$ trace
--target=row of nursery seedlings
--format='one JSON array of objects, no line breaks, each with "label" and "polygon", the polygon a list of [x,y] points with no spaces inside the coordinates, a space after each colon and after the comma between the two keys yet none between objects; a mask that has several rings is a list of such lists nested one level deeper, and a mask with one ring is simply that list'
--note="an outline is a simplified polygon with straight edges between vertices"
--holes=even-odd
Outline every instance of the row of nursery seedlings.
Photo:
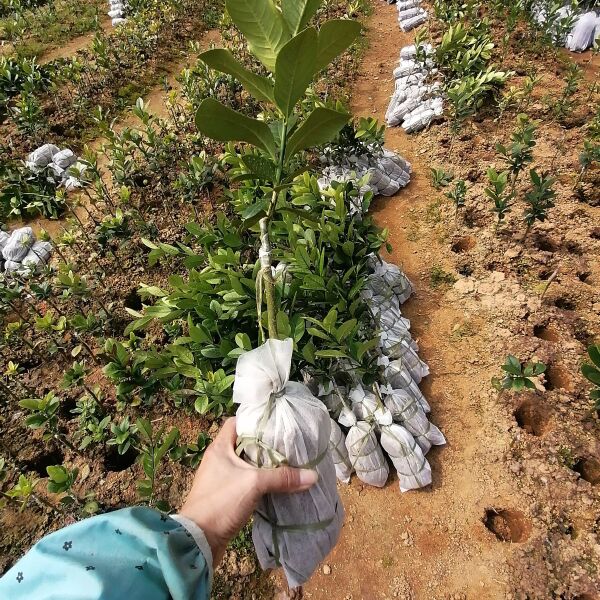
[{"label": "row of nursery seedlings", "polygon": [[116,26],[126,22],[127,20],[126,16],[129,8],[127,0],[109,0],[110,9],[108,15],[112,20],[112,25]]},{"label": "row of nursery seedlings", "polygon": [[421,4],[422,4],[421,0],[402,0],[398,2],[395,0],[386,0],[388,4],[396,4],[398,11],[398,19],[399,25],[403,32],[408,32],[421,25],[427,20],[428,14],[426,10],[422,8]]},{"label": "row of nursery seedlings", "polygon": [[443,114],[443,102],[441,94],[441,83],[434,80],[438,72],[433,59],[433,48],[430,44],[409,45],[401,49],[399,64],[394,71],[395,88],[386,113],[386,122],[389,127],[400,125],[408,133],[419,131],[430,125],[432,121]]},{"label": "row of nursery seedlings", "polygon": [[398,473],[400,491],[404,492],[429,485],[432,480],[431,468],[425,456],[433,445],[445,445],[445,438],[439,429],[428,421],[429,405],[417,384],[430,373],[428,367],[418,356],[418,346],[410,333],[410,322],[402,316],[400,306],[412,295],[412,284],[397,266],[387,263],[378,257],[372,256],[370,260],[371,272],[362,293],[363,300],[368,304],[375,323],[380,331],[378,364],[382,367],[383,379],[371,389],[354,377],[351,369],[343,369],[353,382],[348,388],[340,387],[334,382],[320,386],[319,395],[328,408],[332,417],[330,447],[338,478],[347,484],[353,472],[365,483],[381,488],[386,484],[389,474],[387,454]]},{"label": "row of nursery seedlings", "polygon": [[582,52],[592,47],[600,37],[600,5],[589,11],[583,11],[569,3],[555,11],[551,10],[546,4],[538,3],[532,7],[532,13],[536,22],[550,34],[557,45],[563,45],[569,50],[575,52]]},{"label": "row of nursery seedlings", "polygon": [[371,152],[358,156],[354,154],[340,159],[334,160],[325,152],[320,158],[322,164],[326,165],[318,182],[321,189],[326,189],[335,181],[341,183],[349,181],[360,181],[364,182],[360,189],[359,202],[351,208],[353,214],[359,211],[360,202],[366,192],[372,192],[374,196],[381,195],[390,197],[409,184],[413,167],[404,158],[385,148],[372,148]]}]

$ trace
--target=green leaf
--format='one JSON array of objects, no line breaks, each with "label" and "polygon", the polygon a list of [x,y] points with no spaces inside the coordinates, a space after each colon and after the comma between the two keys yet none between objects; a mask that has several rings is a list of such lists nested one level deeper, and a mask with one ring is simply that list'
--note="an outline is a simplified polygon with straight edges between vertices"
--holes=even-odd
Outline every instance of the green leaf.
[{"label": "green leaf", "polygon": [[343,342],[357,325],[357,319],[352,319],[345,322],[336,330],[335,335],[336,338],[339,343]]},{"label": "green leaf", "polygon": [[220,48],[207,51],[199,55],[199,59],[206,63],[208,66],[216,70],[233,76],[240,81],[247,91],[255,98],[260,101],[269,102],[274,103],[272,82],[267,78],[254,73],[247,69],[235,59],[232,53],[226,49]]},{"label": "green leaf", "polygon": [[594,384],[600,386],[600,370],[599,370],[588,364],[582,364],[581,371],[585,378]]},{"label": "green leaf", "polygon": [[304,94],[311,82],[315,72],[318,38],[317,31],[313,28],[308,28],[290,40],[280,51],[276,61],[274,94],[275,102],[284,115],[288,118],[292,113],[295,105]]},{"label": "green leaf", "polygon": [[593,363],[599,368],[600,368],[600,344],[596,345],[592,345],[588,347],[588,354]]},{"label": "green leaf", "polygon": [[320,358],[344,358],[348,356],[345,353],[338,350],[321,350],[316,352],[316,356]]},{"label": "green leaf", "polygon": [[316,70],[319,71],[324,68],[335,58],[350,46],[361,32],[361,26],[359,22],[352,20],[330,20],[323,24],[319,32],[318,41],[318,47],[316,63]]},{"label": "green leaf", "polygon": [[277,170],[275,164],[270,160],[263,156],[253,155],[249,154],[242,157],[242,160],[245,165],[251,172],[253,176],[255,176],[262,181],[270,182],[274,182],[276,179]]},{"label": "green leaf", "polygon": [[290,39],[290,33],[287,24],[282,15],[272,0],[226,0],[227,11],[235,24],[245,37],[251,52],[271,71],[275,70],[276,59],[280,49]]},{"label": "green leaf", "polygon": [[289,319],[287,314],[283,311],[279,311],[276,316],[277,328],[278,333],[281,338],[285,338],[289,337],[291,333],[291,329]]},{"label": "green leaf", "polygon": [[317,107],[291,136],[288,143],[286,155],[286,160],[288,160],[301,150],[323,144],[332,140],[348,121],[350,117],[347,113],[340,112],[327,108]]},{"label": "green leaf", "polygon": [[310,341],[302,348],[302,354],[306,361],[312,364],[316,363],[315,362],[315,347],[314,342]]},{"label": "green leaf", "polygon": [[276,145],[271,131],[266,123],[245,116],[223,105],[212,98],[208,98],[201,103],[196,113],[196,125],[199,131],[211,138],[220,141],[242,141],[247,142],[263,150],[274,157],[276,153]]},{"label": "green leaf", "polygon": [[521,364],[517,358],[512,355],[508,355],[506,361],[505,365],[502,365],[502,369],[506,372],[516,376],[521,375],[522,371]]},{"label": "green leaf", "polygon": [[53,482],[58,484],[66,482],[68,478],[68,473],[63,467],[59,466],[47,466],[46,470],[50,478]]},{"label": "green leaf", "polygon": [[292,35],[295,35],[305,27],[318,10],[322,0],[282,0],[281,5],[282,13],[285,20]]}]

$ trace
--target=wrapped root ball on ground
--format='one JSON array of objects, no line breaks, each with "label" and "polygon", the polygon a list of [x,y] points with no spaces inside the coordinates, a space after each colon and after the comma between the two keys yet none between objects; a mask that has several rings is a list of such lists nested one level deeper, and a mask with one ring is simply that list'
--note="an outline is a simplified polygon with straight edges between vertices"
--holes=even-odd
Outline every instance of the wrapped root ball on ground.
[{"label": "wrapped root ball on ground", "polygon": [[369,259],[369,265],[373,272],[368,278],[367,286],[377,294],[385,296],[391,292],[397,297],[400,304],[403,304],[413,294],[413,288],[411,283],[407,276],[402,272],[398,266],[387,262],[380,258],[373,255]]},{"label": "wrapped root ball on ground", "polygon": [[274,494],[265,496],[260,502],[254,515],[253,540],[260,563],[263,568],[283,567],[289,586],[293,588],[303,585],[337,542],[343,521],[343,510],[336,486],[336,474],[329,446],[331,430],[330,418],[324,404],[314,396],[304,384],[289,381],[293,348],[293,342],[290,338],[283,341],[271,339],[258,348],[242,355],[238,360],[233,395],[234,402],[238,404],[236,424],[240,448],[244,449],[245,459],[261,468],[274,468],[286,464],[294,467],[315,469],[319,476],[318,481],[310,490],[295,494]]},{"label": "wrapped root ball on ground", "polygon": [[393,360],[388,360],[386,364],[386,375],[389,380],[398,371],[403,370],[407,370],[416,384],[420,383],[424,377],[428,376],[430,372],[427,364],[419,358],[418,354],[410,344],[403,339],[400,344],[396,346],[396,354],[397,358]]},{"label": "wrapped root ball on ground", "polygon": [[578,17],[577,21],[571,33],[567,36],[566,47],[570,50],[576,52],[582,52],[588,49],[594,44],[596,31],[600,22],[600,18],[595,12],[591,11]]},{"label": "wrapped root ball on ground", "polygon": [[430,466],[421,449],[409,431],[400,425],[394,423],[381,428],[381,445],[390,457],[397,471],[399,479],[399,487],[402,492],[427,486],[432,483],[432,475]]},{"label": "wrapped root ball on ground", "polygon": [[431,445],[443,445],[447,442],[441,431],[434,425],[430,423],[421,405],[404,390],[393,390],[384,396],[384,403],[391,413],[394,421],[402,425],[412,434],[425,454],[430,449]]},{"label": "wrapped root ball on ground", "polygon": [[24,270],[34,272],[40,271],[43,266],[47,264],[50,258],[53,248],[51,243],[42,241],[38,241],[34,243],[29,251],[22,261],[22,266]]},{"label": "wrapped root ball on ground", "polygon": [[352,410],[345,407],[342,411],[338,420],[341,424],[350,428],[346,436],[346,445],[351,463],[357,475],[363,482],[376,487],[383,487],[387,481],[389,473],[389,468],[374,431],[374,425],[358,420]]},{"label": "wrapped root ball on ground", "polygon": [[30,227],[25,227],[14,230],[5,245],[2,251],[3,256],[6,261],[19,262],[26,256],[34,242],[35,238],[33,231]]},{"label": "wrapped root ball on ground", "polygon": [[59,148],[52,144],[45,144],[28,155],[25,163],[28,168],[34,172],[38,172],[45,167],[47,167],[52,161],[54,156],[59,152]]},{"label": "wrapped root ball on ground", "polygon": [[10,234],[6,232],[2,231],[0,231],[0,253],[4,248],[6,244],[10,238]]},{"label": "wrapped root ball on ground", "polygon": [[337,478],[344,483],[349,483],[353,469],[346,446],[346,437],[336,422],[331,419],[331,433],[329,447],[334,464]]},{"label": "wrapped root ball on ground", "polygon": [[413,398],[418,402],[426,413],[430,413],[430,407],[425,397],[418,386],[415,382],[406,368],[401,362],[392,361],[384,370],[384,377],[388,385],[385,393],[389,390],[404,390]]}]

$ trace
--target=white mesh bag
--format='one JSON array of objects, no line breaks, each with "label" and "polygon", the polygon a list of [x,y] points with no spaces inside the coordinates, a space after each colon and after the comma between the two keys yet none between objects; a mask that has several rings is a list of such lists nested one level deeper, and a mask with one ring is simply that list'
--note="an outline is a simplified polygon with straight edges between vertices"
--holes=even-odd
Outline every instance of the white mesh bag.
[{"label": "white mesh bag", "polygon": [[432,475],[430,466],[422,451],[409,431],[395,422],[381,427],[381,445],[390,457],[397,471],[400,490],[403,492],[428,486],[432,481]]},{"label": "white mesh bag", "polygon": [[331,423],[331,434],[329,444],[330,451],[334,464],[337,478],[344,483],[349,483],[353,469],[346,446],[346,437],[337,423],[332,418]]},{"label": "white mesh bag", "polygon": [[389,468],[380,445],[375,434],[375,425],[363,421],[359,421],[353,411],[347,407],[343,407],[338,421],[343,425],[350,428],[346,436],[346,445],[351,463],[359,479],[365,483],[377,487],[383,487],[388,479]]},{"label": "white mesh bag", "polygon": [[244,448],[245,460],[262,468],[273,468],[286,463],[293,467],[314,468],[319,476],[318,482],[309,490],[295,494],[275,494],[264,496],[254,514],[253,539],[259,561],[263,568],[283,567],[289,586],[293,589],[305,583],[337,542],[343,521],[343,509],[336,487],[336,474],[329,446],[331,430],[330,419],[323,403],[312,395],[304,384],[289,381],[293,348],[293,341],[289,338],[283,341],[271,339],[258,348],[239,356],[232,399],[239,405],[236,422],[240,450]]},{"label": "white mesh bag", "polygon": [[396,352],[397,358],[390,361],[388,357],[384,357],[387,362],[383,363],[386,368],[387,377],[392,378],[397,371],[404,370],[408,371],[413,380],[418,384],[429,374],[429,368],[427,364],[419,358],[418,354],[410,344],[403,339],[396,347]]},{"label": "white mesh bag", "polygon": [[59,152],[59,148],[52,144],[45,144],[28,155],[25,163],[28,168],[34,172],[38,172],[52,162],[54,156]]},{"label": "white mesh bag", "polygon": [[386,380],[389,388],[404,390],[413,398],[418,402],[426,413],[430,412],[430,407],[426,399],[418,386],[413,379],[405,366],[401,362],[391,361],[384,371],[384,377]]},{"label": "white mesh bag", "polygon": [[35,240],[35,236],[31,227],[23,227],[13,231],[2,250],[2,254],[5,260],[13,262],[20,262],[27,254]]},{"label": "white mesh bag", "polygon": [[30,250],[22,260],[22,266],[24,271],[32,272],[36,272],[41,270],[43,266],[47,264],[51,255],[53,248],[51,243],[43,241],[37,241],[32,246]]},{"label": "white mesh bag", "polygon": [[402,425],[412,434],[424,453],[428,451],[432,445],[444,445],[446,442],[445,438],[439,429],[434,425],[430,423],[421,406],[410,394],[403,390],[393,390],[389,393],[384,395],[384,404],[391,413],[394,421]]}]

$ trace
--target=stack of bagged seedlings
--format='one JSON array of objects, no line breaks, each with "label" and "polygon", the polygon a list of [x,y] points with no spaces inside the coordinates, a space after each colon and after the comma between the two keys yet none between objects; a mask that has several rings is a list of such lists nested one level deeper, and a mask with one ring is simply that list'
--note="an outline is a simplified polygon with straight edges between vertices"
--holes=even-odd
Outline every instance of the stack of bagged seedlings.
[{"label": "stack of bagged seedlings", "polygon": [[321,156],[321,162],[326,165],[318,182],[321,189],[329,188],[333,181],[341,183],[349,181],[355,182],[365,178],[366,183],[360,188],[361,196],[370,191],[375,195],[392,196],[401,189],[407,186],[410,181],[412,169],[411,164],[399,155],[382,147],[382,150],[375,149],[371,152],[360,156],[352,155],[333,161],[326,153]]},{"label": "stack of bagged seedlings", "polygon": [[65,149],[61,150],[56,146],[52,144],[45,144],[29,154],[25,162],[26,167],[34,173],[39,173],[46,170],[49,176],[53,178],[57,186],[61,186],[68,190],[76,189],[82,186],[82,182],[80,178],[85,172],[87,167],[84,163],[80,162],[71,149]]},{"label": "stack of bagged seedlings", "polygon": [[116,26],[126,22],[127,20],[126,16],[129,8],[127,0],[109,0],[110,8],[108,15],[112,20],[112,25]]},{"label": "stack of bagged seedlings", "polygon": [[40,271],[49,261],[52,251],[52,247],[51,243],[43,241],[36,241],[35,235],[30,227],[24,227],[15,230],[10,234],[4,231],[0,231],[0,271],[4,271],[7,273],[16,273],[20,275],[26,275]]},{"label": "stack of bagged seedlings", "polygon": [[386,123],[390,126],[396,126],[400,124],[407,133],[413,133],[426,127],[436,118],[443,114],[443,101],[441,95],[441,82],[431,80],[438,73],[433,61],[433,49],[431,45],[425,44],[418,47],[413,45],[402,48],[400,54],[399,66],[394,70],[395,88],[386,113]]},{"label": "stack of bagged seedlings", "polygon": [[421,7],[421,0],[386,0],[388,4],[396,4],[398,11],[398,22],[403,32],[408,32],[424,23],[427,20],[428,12]]},{"label": "stack of bagged seedlings", "polygon": [[351,384],[347,387],[336,384],[334,376],[329,382],[319,384],[318,395],[329,411],[332,421],[329,447],[339,480],[348,483],[353,472],[366,484],[382,487],[387,481],[389,473],[386,453],[398,473],[400,491],[404,492],[429,485],[432,480],[431,469],[425,456],[432,446],[445,444],[444,435],[426,418],[431,408],[417,385],[430,373],[427,366],[418,356],[418,346],[410,333],[410,322],[402,316],[400,305],[408,299],[412,292],[412,285],[400,269],[372,255],[369,260],[370,273],[362,293],[363,300],[368,304],[373,320],[380,333],[379,354],[380,380],[371,391],[354,376],[351,365],[339,362],[340,371],[350,376]]}]

